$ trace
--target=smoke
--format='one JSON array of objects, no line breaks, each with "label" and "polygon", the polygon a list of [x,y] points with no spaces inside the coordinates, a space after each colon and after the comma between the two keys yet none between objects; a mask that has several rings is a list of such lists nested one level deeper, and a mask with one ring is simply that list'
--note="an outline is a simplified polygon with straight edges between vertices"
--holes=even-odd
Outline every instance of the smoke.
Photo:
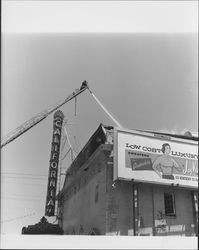
[{"label": "smoke", "polygon": [[198,137],[198,132],[194,131],[190,131],[192,130],[189,128],[185,128],[183,129],[181,128],[177,125],[176,125],[172,128],[169,129],[167,128],[158,129],[160,130],[157,132],[164,133],[174,134],[183,135],[187,132],[189,132],[194,136]]},{"label": "smoke", "polygon": [[182,130],[180,129],[178,125],[176,125],[172,128],[165,128],[159,129],[158,133],[159,132],[173,134],[182,134]]}]

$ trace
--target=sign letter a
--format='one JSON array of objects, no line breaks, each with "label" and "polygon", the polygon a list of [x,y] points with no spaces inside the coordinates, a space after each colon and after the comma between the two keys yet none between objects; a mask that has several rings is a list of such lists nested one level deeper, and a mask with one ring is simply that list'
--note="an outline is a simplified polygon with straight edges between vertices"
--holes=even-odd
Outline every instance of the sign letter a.
[{"label": "sign letter a", "polygon": [[50,205],[54,206],[54,203],[52,199],[50,199],[48,203],[48,207]]}]

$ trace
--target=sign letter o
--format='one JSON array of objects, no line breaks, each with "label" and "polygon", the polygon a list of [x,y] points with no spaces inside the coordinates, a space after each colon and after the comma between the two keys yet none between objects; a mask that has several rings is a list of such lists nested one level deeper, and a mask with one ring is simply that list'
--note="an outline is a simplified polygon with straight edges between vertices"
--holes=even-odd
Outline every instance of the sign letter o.
[{"label": "sign letter o", "polygon": [[51,162],[51,166],[53,169],[57,168],[57,162]]}]

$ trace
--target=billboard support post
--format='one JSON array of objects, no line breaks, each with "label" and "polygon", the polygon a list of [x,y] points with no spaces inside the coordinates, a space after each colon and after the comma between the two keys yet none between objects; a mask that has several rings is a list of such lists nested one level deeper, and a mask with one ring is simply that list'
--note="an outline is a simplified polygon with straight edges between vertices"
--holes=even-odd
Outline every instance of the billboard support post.
[{"label": "billboard support post", "polygon": [[139,228],[139,201],[138,188],[138,184],[133,181],[135,180],[132,180],[132,186],[133,202],[133,226],[134,236],[138,236]]},{"label": "billboard support post", "polygon": [[152,201],[152,224],[153,226],[152,231],[152,235],[155,236],[156,235],[155,224],[155,218],[154,211],[155,213],[154,207],[155,209],[154,202],[154,188],[155,187],[151,186]]},{"label": "billboard support post", "polygon": [[195,229],[195,233],[197,237],[198,235],[198,193],[193,191],[192,190],[192,194],[193,210],[193,214]]}]

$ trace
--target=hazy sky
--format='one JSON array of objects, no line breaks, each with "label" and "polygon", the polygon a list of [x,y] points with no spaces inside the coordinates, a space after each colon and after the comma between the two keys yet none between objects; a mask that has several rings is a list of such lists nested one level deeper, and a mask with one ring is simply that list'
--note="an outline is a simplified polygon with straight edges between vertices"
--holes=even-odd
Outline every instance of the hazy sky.
[{"label": "hazy sky", "polygon": [[[46,24],[45,14],[49,18],[49,12],[43,12],[43,22],[39,19],[43,32],[37,25],[37,18],[32,16],[26,20],[28,10],[20,13],[21,26],[19,20],[19,13],[14,17],[9,16],[14,13],[9,8],[4,6],[5,13],[10,13],[2,20],[12,20],[3,22],[2,49],[2,137],[33,116],[68,96],[77,88],[81,86],[82,81],[87,80],[92,91],[123,126],[128,129],[138,129],[177,133],[183,133],[188,130],[195,133],[198,129],[198,88],[197,68],[198,43],[194,12],[191,16],[191,9],[181,8],[180,3],[179,5],[163,8],[147,12],[146,6],[139,6],[139,14],[144,17],[142,21],[146,26],[139,22],[138,14],[135,18],[137,23],[133,23],[133,17],[128,13],[125,20],[127,27],[131,32],[125,33],[113,28],[117,33],[108,32],[104,23],[100,27],[99,15],[96,19],[97,27],[105,32],[97,33],[91,30],[87,34],[83,28],[77,32],[69,33],[67,29],[63,34],[65,24],[63,30],[51,29]],[[53,116],[51,115],[41,123],[2,149],[2,222],[2,233],[11,233],[20,234],[23,226],[37,223],[44,214],[52,134]],[[101,123],[108,125],[115,125],[96,103],[87,90],[77,98],[77,116],[74,115],[74,101],[65,105],[61,108],[69,124],[67,127],[70,138],[75,150],[79,152],[83,146]],[[80,25],[83,14],[85,6],[78,9],[80,15],[77,19]],[[35,25],[31,26],[30,32],[26,34],[25,23],[31,25],[35,19]],[[161,20],[169,26],[160,32]],[[116,12],[110,13],[110,21],[114,23]],[[57,15],[55,19],[52,18],[54,25],[61,22]],[[8,1],[12,8],[17,2]],[[35,213],[36,214],[23,218],[15,218]],[[125,17],[125,12],[128,8],[124,9],[121,16]],[[68,160],[63,163],[63,167],[67,167]],[[170,21],[169,17],[175,14],[175,18]],[[94,18],[87,23],[95,23]],[[42,13],[41,5],[37,10]],[[168,27],[179,27],[174,30]],[[109,21],[105,18],[108,27]],[[163,10],[167,10],[162,16]],[[152,32],[148,28],[149,23]],[[88,27],[85,22],[84,27]],[[137,27],[132,30],[132,26]],[[102,10],[106,9],[105,5]],[[195,4],[193,8],[195,12]],[[6,221],[10,219],[14,221]]]}]

